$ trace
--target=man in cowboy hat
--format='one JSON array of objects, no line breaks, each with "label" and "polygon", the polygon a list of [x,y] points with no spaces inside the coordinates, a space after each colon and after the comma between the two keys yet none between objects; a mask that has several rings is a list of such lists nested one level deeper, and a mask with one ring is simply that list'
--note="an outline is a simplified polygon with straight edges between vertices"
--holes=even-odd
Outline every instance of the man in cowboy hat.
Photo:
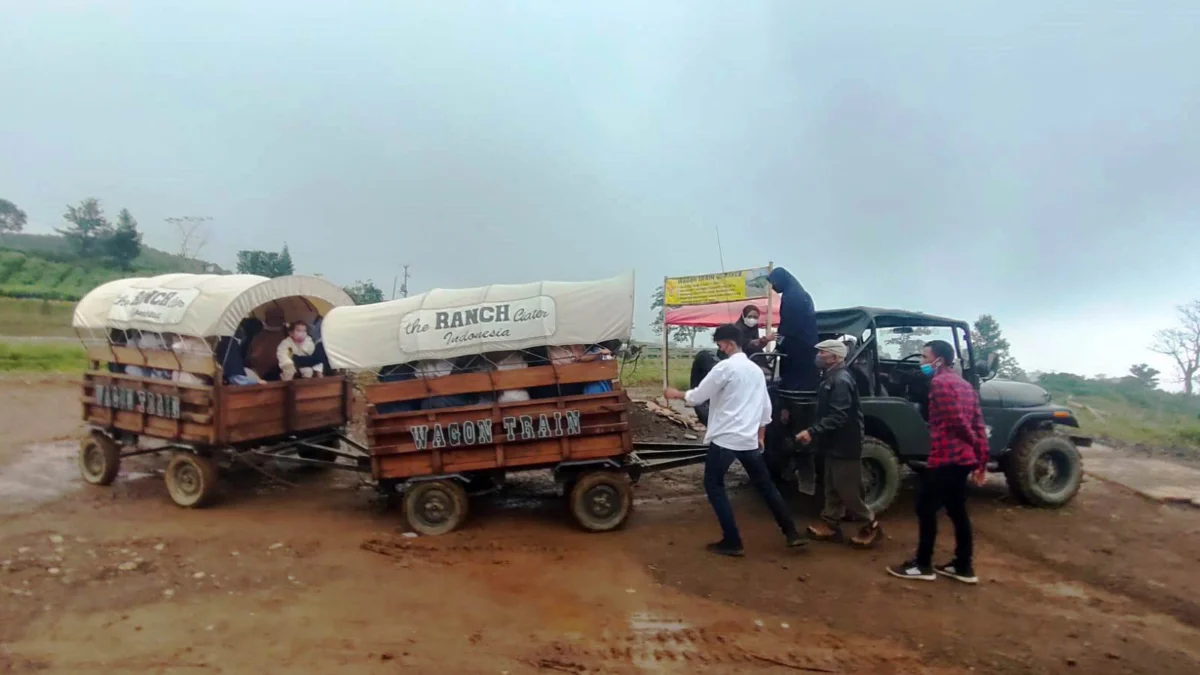
[{"label": "man in cowboy hat", "polygon": [[861,481],[861,457],[864,434],[864,421],[855,379],[844,366],[848,350],[846,343],[836,340],[827,340],[817,344],[816,364],[823,374],[818,390],[815,423],[796,436],[797,443],[806,444],[814,443],[824,456],[824,505],[820,522],[807,528],[809,537],[818,540],[842,540],[841,525],[844,519],[858,525],[858,530],[850,539],[851,544],[864,548],[873,545],[879,535],[879,526],[871,510],[863,501]]}]

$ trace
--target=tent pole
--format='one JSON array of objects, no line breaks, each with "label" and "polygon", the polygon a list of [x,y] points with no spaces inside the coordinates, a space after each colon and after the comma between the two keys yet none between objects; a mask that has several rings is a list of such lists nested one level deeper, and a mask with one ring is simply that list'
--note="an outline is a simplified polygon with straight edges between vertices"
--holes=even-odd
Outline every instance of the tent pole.
[{"label": "tent pole", "polygon": [[664,277],[663,290],[663,322],[662,326],[663,340],[663,354],[662,358],[663,372],[663,385],[664,391],[669,385],[669,356],[668,352],[669,348],[669,327],[667,321],[667,311],[666,294],[668,277]]}]

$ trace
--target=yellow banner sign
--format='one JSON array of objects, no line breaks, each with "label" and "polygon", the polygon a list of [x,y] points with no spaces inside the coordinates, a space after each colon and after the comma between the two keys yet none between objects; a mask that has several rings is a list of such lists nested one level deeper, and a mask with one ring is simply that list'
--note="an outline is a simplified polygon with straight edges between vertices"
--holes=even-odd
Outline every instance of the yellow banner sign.
[{"label": "yellow banner sign", "polygon": [[740,301],[755,298],[767,297],[770,287],[767,278],[770,269],[766,267],[715,274],[673,278],[667,278],[665,289],[665,305],[672,307]]}]

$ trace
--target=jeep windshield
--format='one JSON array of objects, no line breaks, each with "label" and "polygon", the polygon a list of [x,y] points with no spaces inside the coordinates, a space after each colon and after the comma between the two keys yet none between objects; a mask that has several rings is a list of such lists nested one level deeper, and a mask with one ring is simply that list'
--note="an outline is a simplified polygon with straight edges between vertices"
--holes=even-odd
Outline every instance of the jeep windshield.
[{"label": "jeep windshield", "polygon": [[925,344],[934,340],[943,340],[956,347],[956,353],[961,348],[962,344],[956,344],[955,333],[954,329],[950,327],[897,327],[879,329],[878,338],[879,359],[886,361],[899,361],[907,359],[915,363],[917,360],[914,355],[920,355]]}]

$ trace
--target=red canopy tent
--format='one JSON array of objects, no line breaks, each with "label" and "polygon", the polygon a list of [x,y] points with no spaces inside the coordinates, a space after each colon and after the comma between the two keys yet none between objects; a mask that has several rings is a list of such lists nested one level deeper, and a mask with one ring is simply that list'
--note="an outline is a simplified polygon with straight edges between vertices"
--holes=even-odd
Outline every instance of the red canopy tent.
[{"label": "red canopy tent", "polygon": [[771,312],[768,314],[768,298],[758,298],[732,302],[674,307],[667,307],[665,314],[665,323],[669,326],[703,327],[710,328],[734,322],[739,319],[744,308],[748,305],[754,305],[763,319],[763,327],[776,324],[780,295],[772,293],[772,299],[770,304]]}]

